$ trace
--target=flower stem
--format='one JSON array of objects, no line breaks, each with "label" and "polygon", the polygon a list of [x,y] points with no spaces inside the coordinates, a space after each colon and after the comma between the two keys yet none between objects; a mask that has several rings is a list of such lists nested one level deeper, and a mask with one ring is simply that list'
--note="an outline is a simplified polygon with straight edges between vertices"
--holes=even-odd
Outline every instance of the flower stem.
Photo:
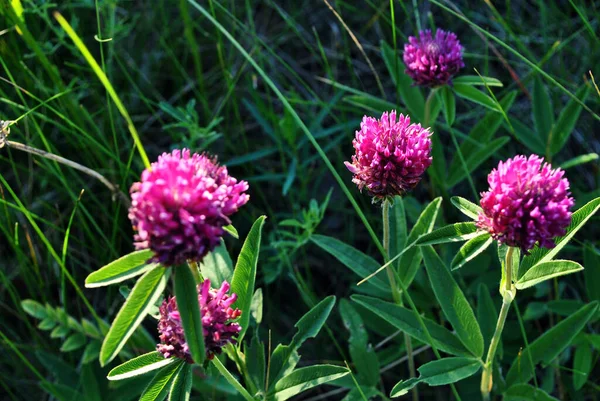
[{"label": "flower stem", "polygon": [[[383,237],[382,241],[385,252],[385,262],[389,261],[390,255],[390,221],[389,214],[390,204],[388,199],[383,201],[382,209],[383,231]],[[386,271],[390,284],[393,299],[396,304],[402,306],[402,301],[399,289],[395,279],[395,275],[392,263],[386,267]],[[410,377],[412,378],[416,377],[416,373],[411,339],[405,332],[404,335],[405,344],[408,360]],[[413,401],[418,401],[419,397],[417,388],[413,386],[412,393]]]},{"label": "flower stem", "polygon": [[227,369],[216,356],[212,361],[213,364],[221,374],[238,392],[246,401],[254,401],[255,399],[250,394],[235,378]]},{"label": "flower stem", "polygon": [[199,267],[198,263],[194,261],[188,260],[188,265],[196,283],[196,284],[200,284],[204,281],[202,276],[201,276]]},{"label": "flower stem", "polygon": [[[383,232],[383,237],[382,241],[385,252],[385,262],[389,261],[390,255],[390,231],[389,214],[390,204],[387,199],[383,201],[382,208]],[[386,267],[386,272],[389,280],[392,293],[393,301],[400,305],[401,300],[400,293],[396,282],[392,264],[391,264]]]},{"label": "flower stem", "polygon": [[495,331],[491,340],[483,370],[481,384],[481,392],[484,401],[490,401],[490,394],[493,384],[493,362],[496,351],[500,341],[506,318],[515,294],[512,288],[512,257],[514,249],[515,248],[509,247],[505,257],[504,270],[505,268],[505,289],[501,291],[503,298],[502,306],[495,330]]}]

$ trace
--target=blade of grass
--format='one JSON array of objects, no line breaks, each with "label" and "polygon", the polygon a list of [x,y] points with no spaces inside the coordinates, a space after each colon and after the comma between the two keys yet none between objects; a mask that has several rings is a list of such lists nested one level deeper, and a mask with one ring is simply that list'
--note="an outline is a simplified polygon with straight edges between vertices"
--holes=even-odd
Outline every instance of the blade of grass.
[{"label": "blade of grass", "polygon": [[589,107],[555,79],[540,68],[534,63],[507,44],[503,41],[479,26],[464,16],[445,6],[436,0],[431,0],[432,3],[467,23],[487,37],[493,40],[512,53],[536,71],[546,79],[553,84],[578,103],[596,119],[600,121],[600,115],[596,113]]},{"label": "blade of grass", "polygon": [[58,12],[54,12],[53,15],[81,53],[92,69],[96,74],[113,100],[117,108],[125,120],[141,158],[146,168],[150,168],[150,163],[139,136],[131,118],[127,110],[121,101],[112,85],[104,72],[81,39],[62,15]]},{"label": "blade of grass", "polygon": [[90,313],[100,325],[104,323],[87,299],[79,286],[62,261],[62,259],[56,252],[48,239],[32,217],[28,210],[21,201],[5,179],[3,175],[0,174],[0,181],[5,188],[7,189],[33,229],[34,229],[50,253],[53,258],[60,267],[63,273],[70,283],[71,283],[77,294],[79,296]]},{"label": "blade of grass", "polygon": [[248,61],[265,81],[280,100],[285,108],[289,111],[292,117],[300,127],[317,151],[336,180],[356,211],[369,233],[374,243],[384,256],[385,251],[378,237],[369,223],[365,215],[331,162],[308,128],[286,98],[273,81],[240,44],[205,8],[193,0],[188,0],[190,4],[203,14],[208,20],[220,30],[223,34],[238,50]]}]

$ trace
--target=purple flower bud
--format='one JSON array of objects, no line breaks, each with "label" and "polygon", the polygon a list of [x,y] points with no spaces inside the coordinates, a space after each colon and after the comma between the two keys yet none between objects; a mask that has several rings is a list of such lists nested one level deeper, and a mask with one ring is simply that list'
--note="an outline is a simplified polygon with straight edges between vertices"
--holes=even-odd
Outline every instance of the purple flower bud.
[{"label": "purple flower bud", "polygon": [[224,233],[223,226],[231,223],[229,217],[248,201],[249,195],[244,193],[248,188],[247,182],[239,181],[228,175],[226,167],[217,165],[216,159],[204,154],[191,154],[187,149],[162,154],[157,161],[142,173],[141,182],[134,183],[130,189],[132,201],[128,216],[137,232],[134,238],[136,249],[151,249],[154,253],[153,261],[168,266],[182,264],[188,260],[199,261],[218,244]]},{"label": "purple flower bud", "polygon": [[[220,354],[223,347],[229,343],[235,344],[237,336],[241,330],[241,326],[237,323],[231,322],[242,314],[239,309],[232,309],[231,305],[237,300],[236,294],[226,295],[231,286],[224,280],[219,290],[210,288],[210,280],[206,280],[198,286],[198,299],[202,322],[206,353],[208,359],[212,359],[215,354]],[[160,305],[160,319],[158,325],[161,343],[157,345],[157,350],[166,358],[174,356],[185,360],[189,363],[193,363],[188,345],[185,339],[181,319],[177,306],[175,297],[170,297]]]},{"label": "purple flower bud", "polygon": [[438,29],[435,34],[435,38],[433,38],[430,30],[421,31],[418,38],[411,36],[409,38],[409,43],[405,44],[403,59],[406,66],[405,72],[412,78],[415,84],[423,86],[432,87],[448,84],[450,84],[452,78],[464,65],[462,54],[463,48],[454,33],[445,31]]},{"label": "purple flower bud", "polygon": [[527,157],[519,155],[500,163],[488,176],[489,190],[483,193],[480,203],[484,211],[479,214],[477,225],[491,234],[494,239],[513,247],[519,247],[524,253],[533,248],[536,242],[542,247],[551,248],[555,246],[553,239],[564,234],[571,221],[571,209],[575,201],[570,197],[569,182],[564,176],[564,171],[558,168],[554,169],[541,158],[536,155]]},{"label": "purple flower bud", "polygon": [[354,174],[353,181],[361,191],[365,186],[370,194],[378,200],[397,195],[403,195],[417,185],[426,169],[430,166],[432,161],[430,131],[419,124],[411,124],[409,116],[400,115],[396,122],[396,111],[383,112],[380,120],[370,117],[364,116],[353,143],[355,154],[352,158],[352,163],[345,162],[346,167]]}]

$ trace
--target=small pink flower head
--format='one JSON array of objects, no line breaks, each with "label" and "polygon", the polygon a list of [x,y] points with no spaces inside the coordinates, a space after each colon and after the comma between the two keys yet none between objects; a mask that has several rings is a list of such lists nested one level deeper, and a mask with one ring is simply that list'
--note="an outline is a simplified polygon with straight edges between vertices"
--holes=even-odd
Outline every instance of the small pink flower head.
[{"label": "small pink flower head", "polygon": [[365,186],[369,193],[377,200],[404,194],[415,187],[419,182],[423,174],[432,162],[430,131],[419,124],[411,124],[409,116],[400,115],[396,122],[396,111],[383,112],[381,119],[364,116],[360,126],[360,130],[356,132],[353,142],[355,154],[352,158],[352,163],[345,162],[346,167],[354,174],[353,181],[361,191]]},{"label": "small pink flower head", "polygon": [[143,172],[140,182],[134,183],[130,189],[132,201],[128,216],[137,232],[134,238],[136,249],[151,249],[154,253],[153,261],[168,266],[182,264],[188,260],[199,261],[218,244],[224,233],[223,226],[231,223],[229,217],[248,201],[249,195],[244,193],[248,188],[247,182],[239,181],[228,175],[227,168],[217,164],[216,159],[204,154],[191,154],[187,149],[162,154],[154,164]]},{"label": "small pink flower head", "polygon": [[418,38],[411,36],[409,38],[409,43],[405,43],[403,59],[406,66],[406,72],[413,80],[415,84],[423,86],[432,87],[448,84],[450,84],[452,78],[464,65],[462,53],[463,49],[455,34],[438,29],[434,38],[429,30],[421,31]]},{"label": "small pink flower head", "polygon": [[[229,343],[235,344],[237,335],[241,330],[241,326],[231,321],[241,316],[241,311],[237,309],[232,309],[231,305],[237,300],[236,294],[227,295],[231,285],[224,281],[219,290],[210,288],[210,280],[206,280],[198,286],[198,300],[201,314],[206,353],[208,359],[212,359],[215,354],[220,354],[223,347]],[[160,305],[160,318],[158,327],[161,343],[157,345],[157,350],[166,358],[174,356],[192,363],[193,361],[185,338],[180,316],[177,306],[175,297],[170,297]]]},{"label": "small pink flower head", "polygon": [[533,248],[536,242],[542,247],[551,248],[555,246],[553,239],[564,234],[571,220],[571,209],[574,203],[569,191],[569,181],[564,177],[564,171],[558,168],[554,169],[535,154],[528,157],[518,155],[501,163],[488,175],[489,190],[481,194],[480,204],[484,211],[479,214],[477,226],[491,233],[493,238],[510,246],[519,247],[524,253]]}]

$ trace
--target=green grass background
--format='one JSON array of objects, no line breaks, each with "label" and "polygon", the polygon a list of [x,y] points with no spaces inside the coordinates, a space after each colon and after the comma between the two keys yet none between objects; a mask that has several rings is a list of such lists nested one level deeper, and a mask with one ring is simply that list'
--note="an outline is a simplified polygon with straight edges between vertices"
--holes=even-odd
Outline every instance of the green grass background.
[{"label": "green grass background", "polygon": [[[294,322],[315,302],[332,293],[346,298],[358,279],[307,240],[303,230],[277,225],[283,220],[300,217],[314,199],[321,203],[332,189],[330,203],[316,232],[334,236],[376,257],[379,253],[344,193],[294,117],[269,85],[269,81],[278,88],[321,146],[327,159],[345,183],[376,232],[380,232],[379,207],[355,189],[343,164],[353,153],[351,141],[363,114],[379,114],[382,100],[406,111],[380,53],[381,40],[400,52],[408,36],[431,26],[455,31],[465,48],[465,74],[500,78],[505,87],[493,89],[497,99],[512,90],[518,91],[509,118],[532,128],[532,90],[540,68],[553,79],[544,81],[556,116],[569,99],[564,90],[574,94],[593,74],[600,80],[599,6],[594,2],[517,0],[443,3],[515,51],[511,52],[436,3],[412,1],[329,1],[360,43],[373,68],[324,1],[212,0],[199,2],[249,54],[269,78],[262,77],[229,39],[185,0],[121,1],[31,1],[22,1],[24,11],[19,18],[6,0],[0,6],[0,119],[18,121],[8,138],[67,158],[99,172],[126,192],[145,167],[124,118],[85,58],[51,13],[60,11],[100,65],[128,113],[150,162],[163,152],[182,147],[215,153],[233,176],[249,181],[251,201],[234,218],[234,224],[243,237],[257,216],[268,215],[258,277],[265,296],[265,326],[273,330],[274,340],[291,336]],[[0,391],[2,399],[45,399],[39,381],[54,381],[58,365],[78,369],[79,354],[59,352],[62,342],[35,328],[38,322],[23,311],[20,300],[31,299],[63,308],[76,319],[93,317],[80,293],[101,318],[112,319],[123,299],[117,287],[84,290],[83,279],[93,270],[132,250],[132,231],[125,208],[100,182],[66,166],[5,147],[0,150],[0,341]],[[600,94],[594,88],[566,145],[552,160],[555,165],[600,150],[598,139]],[[335,312],[328,322],[338,346],[324,332],[303,351],[305,360],[341,362],[347,350],[347,334]],[[586,301],[584,275],[578,274],[524,295],[519,305],[524,313],[527,297],[542,302],[564,298]],[[578,205],[599,195],[597,160],[566,170]],[[487,255],[457,277],[473,300],[479,283],[486,282],[496,298],[497,262]],[[410,221],[434,195],[459,195],[477,201],[467,180],[445,193],[427,178],[407,200]],[[519,153],[530,153],[504,123],[498,132],[512,139],[470,175],[477,192],[486,190],[485,175],[498,161]],[[455,132],[460,142],[488,110],[458,97]],[[550,313],[526,322],[528,337],[535,338],[562,317]],[[568,250],[568,256],[581,261],[583,239],[596,243],[595,217]],[[432,131],[441,133],[445,158],[450,161],[456,153],[440,117]],[[416,290],[420,308],[436,313],[427,289]],[[382,376],[387,385],[402,378],[403,366],[388,371]],[[521,338],[515,319],[507,325],[507,340]],[[442,220],[455,221],[458,217],[445,199]],[[582,394],[598,394],[593,372]],[[236,255],[242,242],[227,239],[231,255]],[[374,343],[384,338],[387,329],[369,333]],[[559,370],[557,380],[567,382],[570,372]],[[383,353],[381,358],[391,363],[401,356]]]}]

